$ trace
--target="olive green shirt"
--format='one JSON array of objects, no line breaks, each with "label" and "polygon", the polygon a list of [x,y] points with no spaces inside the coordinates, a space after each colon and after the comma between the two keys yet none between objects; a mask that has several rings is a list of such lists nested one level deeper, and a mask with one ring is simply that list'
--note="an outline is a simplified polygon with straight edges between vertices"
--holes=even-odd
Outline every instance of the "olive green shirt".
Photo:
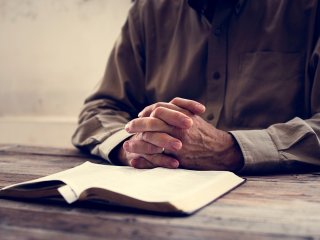
[{"label": "olive green shirt", "polygon": [[73,137],[74,145],[110,161],[110,151],[130,135],[124,130],[124,125],[138,114],[144,107],[159,101],[167,102],[176,97],[198,100],[208,108],[202,117],[217,128],[228,131],[235,137],[243,153],[245,164],[243,171],[272,171],[284,168],[289,168],[296,163],[320,165],[320,0],[269,0],[259,1],[253,0],[217,1],[212,20],[207,16],[205,1],[201,1],[194,6],[186,0],[136,0],[131,9],[109,59],[104,76],[95,92],[87,98],[79,119],[79,125]]}]

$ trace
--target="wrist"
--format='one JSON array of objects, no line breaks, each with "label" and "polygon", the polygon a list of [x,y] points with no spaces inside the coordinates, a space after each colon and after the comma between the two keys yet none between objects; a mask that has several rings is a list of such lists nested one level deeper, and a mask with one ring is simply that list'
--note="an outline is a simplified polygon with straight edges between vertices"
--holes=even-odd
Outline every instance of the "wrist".
[{"label": "wrist", "polygon": [[230,161],[230,170],[236,172],[242,169],[244,165],[244,158],[240,147],[238,143],[231,133],[227,133],[228,135],[229,141],[231,142],[230,147],[228,154],[229,155],[228,158]]},{"label": "wrist", "polygon": [[125,166],[129,165],[128,162],[126,155],[126,151],[123,148],[123,142],[122,142],[115,147],[110,154],[111,158],[112,158],[112,162],[116,165],[120,165]]},{"label": "wrist", "polygon": [[220,159],[221,163],[225,170],[231,171],[235,172],[240,170],[244,165],[244,158],[242,152],[238,143],[234,137],[233,136],[233,135],[227,132],[219,130],[221,135],[220,136],[221,141],[219,145],[219,149],[216,151],[218,159]]},{"label": "wrist", "polygon": [[121,143],[121,146],[118,151],[117,158],[118,156],[118,160],[121,164],[122,165],[129,165],[128,162],[126,155],[126,152],[123,147]]}]

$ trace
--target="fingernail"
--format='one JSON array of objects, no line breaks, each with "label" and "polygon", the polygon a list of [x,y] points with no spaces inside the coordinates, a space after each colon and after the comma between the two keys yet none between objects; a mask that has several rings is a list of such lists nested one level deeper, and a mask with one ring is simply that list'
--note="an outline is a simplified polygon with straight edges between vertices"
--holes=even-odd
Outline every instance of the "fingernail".
[{"label": "fingernail", "polygon": [[203,112],[205,111],[205,106],[201,104],[198,104],[197,106],[200,111]]},{"label": "fingernail", "polygon": [[123,144],[123,148],[127,151],[129,146],[129,142],[127,141],[126,140]]},{"label": "fingernail", "polygon": [[130,129],[130,124],[128,122],[125,126],[125,129],[128,133]]},{"label": "fingernail", "polygon": [[141,111],[138,115],[138,117],[141,117],[142,116],[142,112]]},{"label": "fingernail", "polygon": [[129,165],[132,167],[135,167],[132,165],[136,162],[133,161],[136,159],[133,159],[129,161]]},{"label": "fingernail", "polygon": [[187,127],[191,127],[193,123],[191,119],[189,118],[184,118],[182,121],[184,126]]},{"label": "fingernail", "polygon": [[179,164],[180,163],[176,160],[175,160],[170,163],[172,168],[178,168]]},{"label": "fingernail", "polygon": [[179,141],[173,141],[175,142],[171,142],[170,144],[173,149],[174,147],[174,150],[178,150],[181,149],[182,143]]}]

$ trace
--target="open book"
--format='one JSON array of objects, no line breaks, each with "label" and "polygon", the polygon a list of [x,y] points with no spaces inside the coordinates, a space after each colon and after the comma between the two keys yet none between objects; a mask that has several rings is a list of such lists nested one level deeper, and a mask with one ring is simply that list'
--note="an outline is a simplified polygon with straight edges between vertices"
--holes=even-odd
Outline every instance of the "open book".
[{"label": "open book", "polygon": [[230,172],[224,171],[199,171],[176,169],[175,170],[162,168],[146,169],[135,169],[130,167],[103,165],[87,162],[76,167],[54,174],[34,180],[12,185],[4,188],[0,190],[0,196],[19,198],[38,198],[47,197],[51,198],[62,197],[69,203],[85,200],[96,200],[118,205],[160,212],[177,212],[186,214],[190,214],[211,202],[241,184],[245,180]]}]

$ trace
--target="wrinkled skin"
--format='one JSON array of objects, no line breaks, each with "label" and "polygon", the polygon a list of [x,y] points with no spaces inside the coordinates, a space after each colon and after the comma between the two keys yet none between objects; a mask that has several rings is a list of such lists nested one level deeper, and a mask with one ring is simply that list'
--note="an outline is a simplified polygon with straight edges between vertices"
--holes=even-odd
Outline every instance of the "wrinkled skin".
[{"label": "wrinkled skin", "polygon": [[136,168],[152,168],[156,167],[175,168],[181,168],[201,170],[223,170],[238,171],[243,165],[243,157],[241,152],[237,143],[229,133],[215,128],[198,115],[205,111],[205,107],[199,103],[194,101],[180,98],[175,98],[169,103],[158,103],[148,106],[139,114],[139,118],[134,119],[126,125],[126,130],[130,133],[135,133],[132,137],[123,143],[118,156],[122,164],[132,166]]}]

